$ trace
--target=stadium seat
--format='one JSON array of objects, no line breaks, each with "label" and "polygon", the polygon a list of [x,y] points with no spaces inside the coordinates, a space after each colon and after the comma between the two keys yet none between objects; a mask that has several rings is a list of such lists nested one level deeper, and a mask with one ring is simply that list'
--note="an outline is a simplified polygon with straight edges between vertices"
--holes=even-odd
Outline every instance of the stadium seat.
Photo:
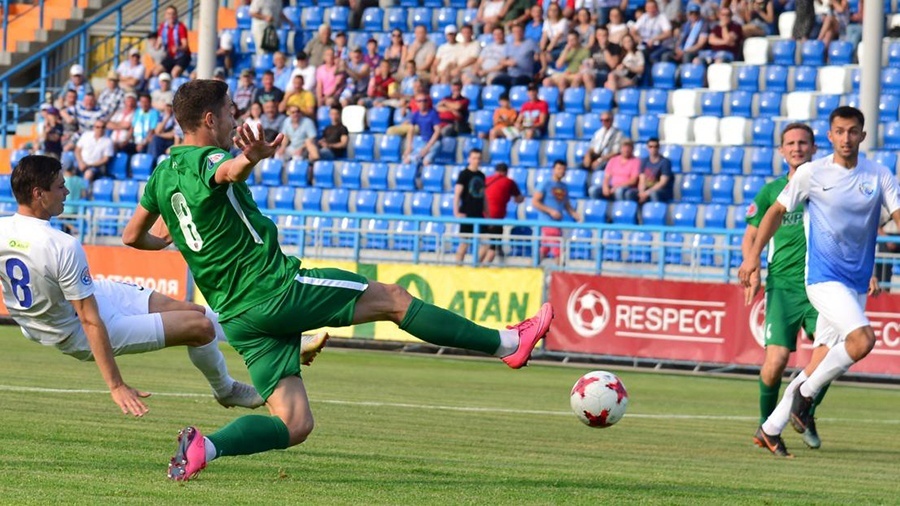
[{"label": "stadium seat", "polygon": [[759,192],[766,183],[765,177],[751,175],[743,178],[741,191],[742,199],[742,203],[747,203],[752,202],[757,193]]},{"label": "stadium seat", "polygon": [[388,249],[389,243],[389,239],[390,221],[381,219],[370,219],[363,220],[362,227],[363,225],[364,247],[368,249],[378,249],[383,250]]},{"label": "stadium seat", "polygon": [[684,64],[679,67],[680,73],[680,83],[682,88],[703,88],[705,84],[705,66],[698,64]]},{"label": "stadium seat", "polygon": [[644,100],[644,108],[646,114],[660,115],[668,113],[668,101],[669,93],[667,90],[659,89],[647,89]]},{"label": "stadium seat", "polygon": [[[126,152],[117,152],[110,163],[109,172],[112,177],[118,180],[123,180],[128,178],[128,167],[129,158]],[[13,164],[11,160],[11,167],[15,168],[17,161]]]},{"label": "stadium seat", "polygon": [[580,138],[588,140],[591,139],[595,132],[599,130],[603,127],[602,123],[600,119],[601,115],[598,113],[589,113],[581,116],[581,133]]},{"label": "stadium seat", "polygon": [[771,146],[775,145],[774,140],[774,132],[775,128],[774,121],[768,118],[755,118],[752,123],[752,144],[755,146]]},{"label": "stadium seat", "polygon": [[273,53],[261,53],[263,54],[254,55],[252,59],[253,63],[253,67],[256,73],[256,75],[261,77],[262,73],[273,68]]},{"label": "stadium seat", "polygon": [[520,110],[522,106],[528,99],[527,91],[527,87],[523,85],[517,85],[511,87],[509,91],[510,105],[513,109]]},{"label": "stadium seat", "polygon": [[794,24],[796,20],[796,13],[793,11],[788,11],[778,14],[777,21],[778,36],[782,38],[791,38]]},{"label": "stadium seat", "polygon": [[712,174],[712,162],[714,150],[710,145],[696,145],[690,148],[689,156],[690,158],[690,173],[695,174]]},{"label": "stadium seat", "polygon": [[623,258],[623,249],[622,242],[624,237],[622,232],[617,230],[604,230],[601,235],[602,257],[604,261],[615,262],[621,262]]},{"label": "stadium seat", "polygon": [[819,69],[819,84],[818,91],[825,94],[840,95],[847,93],[852,89],[847,85],[848,75],[849,71],[847,67],[839,66],[826,66]]},{"label": "stadium seat", "polygon": [[552,169],[539,169],[535,171],[532,171],[534,175],[531,182],[532,186],[528,190],[527,194],[532,194],[539,190],[544,184],[552,179]]},{"label": "stadium seat", "polygon": [[286,172],[287,185],[298,187],[303,187],[307,186],[307,181],[309,165],[309,162],[305,160],[293,160],[288,163],[285,173]]},{"label": "stadium seat", "polygon": [[421,225],[422,236],[421,234],[421,251],[426,252],[436,252],[441,239],[444,233],[445,227],[444,223],[432,222],[426,222]]},{"label": "stadium seat", "polygon": [[425,27],[429,32],[433,31],[432,20],[433,16],[432,9],[423,7],[417,7],[410,9],[409,16],[411,21],[411,25],[413,28],[420,25]]},{"label": "stadium seat", "polygon": [[637,122],[637,139],[641,142],[645,142],[652,138],[659,138],[659,116],[654,114],[645,114],[638,117]]},{"label": "stadium seat", "polygon": [[[293,187],[287,186],[279,186],[272,189],[272,206],[274,209],[287,210],[295,210],[296,192],[297,190]],[[303,209],[316,211],[321,210],[321,203],[322,191],[318,188],[307,188],[302,191],[301,201]]]},{"label": "stadium seat", "polygon": [[401,147],[402,137],[394,135],[383,135],[378,143],[378,159],[383,162],[399,162],[401,158]]},{"label": "stadium seat", "polygon": [[[529,178],[530,170],[524,168],[514,167],[509,169],[508,173],[508,177],[514,181],[520,189],[521,192],[527,194],[528,189],[529,187],[528,182]],[[454,177],[455,180],[455,174]]]},{"label": "stadium seat", "polygon": [[652,65],[651,73],[652,86],[656,89],[667,90],[676,89],[676,76],[677,68],[675,64],[670,62],[659,62]]},{"label": "stadium seat", "polygon": [[302,13],[301,17],[303,28],[309,31],[316,31],[324,22],[325,17],[324,14],[324,8],[317,6],[311,6],[302,9]]},{"label": "stadium seat", "polygon": [[412,191],[416,189],[415,180],[418,169],[417,164],[400,164],[393,170],[394,180],[393,189],[403,191]]},{"label": "stadium seat", "polygon": [[457,10],[452,7],[445,7],[437,10],[436,19],[436,28],[438,32],[443,32],[447,26],[456,26],[457,20]]},{"label": "stadium seat", "polygon": [[616,102],[619,114],[627,114],[633,116],[637,116],[640,112],[641,91],[636,88],[626,88],[616,92]]},{"label": "stadium seat", "polygon": [[751,167],[750,173],[753,175],[762,176],[769,176],[773,175],[773,160],[774,152],[771,147],[756,147],[751,149],[751,159],[750,163]]},{"label": "stadium seat", "polygon": [[767,90],[758,94],[758,101],[757,105],[758,115],[762,117],[766,117],[770,118],[780,116],[782,107],[783,96],[781,92]]},{"label": "stadium seat", "polygon": [[673,264],[678,265],[684,263],[683,256],[683,249],[684,237],[682,234],[673,232],[666,232],[664,236],[664,262],[668,264]]},{"label": "stadium seat", "polygon": [[[118,181],[115,190],[115,196],[117,201],[121,203],[137,203],[139,199],[140,182],[133,180],[127,180],[123,181]],[[77,196],[72,195],[66,199],[79,200]],[[4,184],[1,180],[0,184]]]},{"label": "stadium seat", "polygon": [[825,65],[825,47],[824,43],[818,40],[805,40],[801,46],[801,65],[805,65],[817,67]]},{"label": "stadium seat", "polygon": [[494,126],[492,112],[491,110],[479,110],[471,113],[470,116],[473,126],[473,130],[476,135],[487,135]]},{"label": "stadium seat", "polygon": [[383,192],[381,202],[381,214],[397,215],[401,215],[405,214],[405,202],[406,192],[402,191],[393,191]]},{"label": "stadium seat", "polygon": [[559,112],[559,105],[560,95],[559,88],[552,86],[541,86],[538,90],[538,98],[543,101],[547,102],[550,115]]},{"label": "stadium seat", "polygon": [[96,228],[95,233],[99,236],[119,236],[119,228],[121,223],[120,218],[120,209],[116,207],[96,206],[91,209],[91,211],[95,217]]},{"label": "stadium seat", "polygon": [[674,205],[672,216],[672,225],[678,227],[696,227],[698,211],[697,205],[693,203],[682,202]]},{"label": "stadium seat", "polygon": [[704,177],[702,174],[692,173],[686,173],[681,175],[680,191],[681,195],[680,199],[682,202],[699,203],[703,201]]},{"label": "stadium seat", "polygon": [[336,212],[349,213],[349,206],[350,190],[343,188],[336,188],[331,190],[326,190],[323,194],[329,212]]},{"label": "stadium seat", "polygon": [[888,122],[880,127],[883,129],[883,144],[882,148],[888,150],[900,150],[900,122]]},{"label": "stadium seat", "polygon": [[569,258],[573,260],[591,260],[594,258],[596,249],[596,242],[594,238],[594,231],[590,229],[577,228],[569,230],[568,242]]},{"label": "stadium seat", "polygon": [[768,65],[764,71],[764,82],[766,91],[772,91],[784,93],[788,91],[788,68],[780,65]]},{"label": "stadium seat", "polygon": [[583,160],[585,154],[589,148],[589,141],[578,141],[574,143],[573,150],[573,158],[576,162],[582,160]]},{"label": "stadium seat", "polygon": [[775,65],[787,66],[791,66],[795,65],[796,41],[789,39],[783,39],[772,42],[770,46],[772,51],[772,60]]},{"label": "stadium seat", "polygon": [[407,15],[406,9],[399,7],[386,8],[387,27],[387,31],[399,30],[402,32],[408,32]]},{"label": "stadium seat", "polygon": [[145,153],[137,153],[132,156],[130,161],[131,173],[131,178],[142,181],[148,180],[154,167],[154,161],[150,155]]},{"label": "stadium seat", "polygon": [[376,7],[368,7],[363,10],[362,29],[367,32],[382,32],[384,29],[384,10]]},{"label": "stadium seat", "polygon": [[567,171],[562,181],[566,184],[568,191],[568,195],[570,198],[577,199],[583,198],[587,196],[586,190],[587,176],[587,172],[583,170],[578,169]]},{"label": "stadium seat", "polygon": [[696,234],[693,240],[693,247],[694,253],[699,260],[699,264],[706,267],[718,265],[721,263],[717,261],[719,256],[716,252],[715,247],[715,236],[708,234]]},{"label": "stadium seat", "polygon": [[358,219],[350,218],[344,218],[339,221],[337,228],[337,243],[339,247],[350,248],[355,248],[359,246],[360,235],[356,232],[360,229],[360,223]]},{"label": "stadium seat", "polygon": [[585,206],[583,212],[584,223],[606,223],[607,219],[608,201],[604,200],[590,200],[585,203]]},{"label": "stadium seat", "polygon": [[722,117],[724,113],[724,102],[725,96],[723,92],[712,91],[703,93],[700,100],[700,111],[701,115],[708,116]]},{"label": "stadium seat", "polygon": [[654,237],[652,233],[645,231],[636,231],[630,233],[628,237],[627,257],[627,261],[631,263],[652,263],[652,258]]},{"label": "stadium seat", "polygon": [[879,120],[881,123],[885,123],[898,120],[898,108],[900,108],[900,96],[896,95],[892,95],[882,94],[879,98]]},{"label": "stadium seat", "polygon": [[[482,108],[491,111],[499,107],[499,96],[506,92],[502,86],[494,85],[487,85],[482,88],[481,99]],[[510,93],[510,98],[512,102],[512,96]]]},{"label": "stadium seat", "polygon": [[364,166],[365,179],[366,183],[365,187],[369,189],[378,190],[386,190],[388,187],[388,174],[390,169],[387,163],[372,163]]},{"label": "stadium seat", "polygon": [[759,91],[760,67],[755,65],[741,65],[737,67],[737,89],[744,91],[755,92]]},{"label": "stadium seat", "polygon": [[[850,68],[850,73],[851,89],[852,93],[859,94],[861,81],[861,67]],[[882,92],[886,92],[883,80],[884,80],[885,75],[883,71],[887,69],[882,69]]]},{"label": "stadium seat", "polygon": [[794,91],[786,95],[783,100],[786,116],[796,121],[807,121],[814,117],[816,97],[814,93],[807,91]]},{"label": "stadium seat", "polygon": [[565,140],[574,140],[576,137],[576,118],[575,114],[567,112],[559,112],[552,116],[553,119],[551,125],[553,132],[552,137]]},{"label": "stadium seat", "polygon": [[422,216],[431,216],[434,202],[434,198],[432,193],[424,191],[418,191],[412,194],[410,205],[410,209],[413,215]]},{"label": "stadium seat", "polygon": [[342,164],[340,170],[340,187],[350,189],[360,189],[362,186],[362,163],[354,161],[350,161]]},{"label": "stadium seat", "polygon": [[476,25],[477,14],[478,8],[464,8],[460,13],[460,26],[468,24],[469,25]]},{"label": "stadium seat", "polygon": [[744,62],[748,65],[756,66],[765,65],[769,62],[769,41],[763,37],[750,37],[743,41]]},{"label": "stadium seat", "polygon": [[457,138],[446,136],[439,139],[439,149],[434,161],[439,164],[451,164],[456,162]]},{"label": "stadium seat", "polygon": [[602,87],[598,87],[591,91],[589,102],[591,112],[599,113],[600,112],[610,111],[613,107],[614,95],[612,91]]},{"label": "stadium seat", "polygon": [[830,43],[828,49],[828,64],[837,66],[852,65],[854,45],[851,42],[842,40],[835,40]]},{"label": "stadium seat", "polygon": [[793,91],[803,91],[812,92],[817,90],[817,82],[818,68],[811,66],[799,66],[794,68],[794,72]]},{"label": "stadium seat", "polygon": [[565,90],[563,94],[563,110],[569,113],[576,115],[585,113],[585,89],[582,87],[570,87]]},{"label": "stadium seat", "polygon": [[900,67],[900,42],[893,41],[889,45],[887,51],[887,61],[888,67],[896,68]]},{"label": "stadium seat", "polygon": [[745,203],[732,206],[732,218],[733,224],[732,228],[739,230],[746,228],[746,224],[747,212],[751,205],[751,203],[746,203]]},{"label": "stadium seat", "polygon": [[821,118],[828,117],[831,112],[840,105],[841,95],[817,94],[815,97],[815,102],[816,116]]},{"label": "stadium seat", "polygon": [[809,122],[809,126],[813,129],[815,143],[819,146],[830,146],[830,141],[828,140],[827,133],[829,129],[829,123],[827,118],[819,118]]},{"label": "stadium seat", "polygon": [[674,144],[663,144],[661,147],[661,154],[665,157],[670,160],[672,166],[672,170],[675,174],[682,172],[682,163],[684,150],[683,146]]},{"label": "stadium seat", "polygon": [[113,202],[113,194],[115,181],[111,179],[103,178],[94,181],[91,186],[92,200],[102,202]]},{"label": "stadium seat", "polygon": [[361,190],[356,192],[355,201],[355,212],[362,214],[376,214],[378,196],[378,192],[371,190]]},{"label": "stadium seat", "polygon": [[545,160],[544,165],[547,166],[552,165],[557,160],[563,160],[568,166],[568,148],[569,146],[567,142],[562,140],[551,140],[549,141],[545,141],[543,146],[545,154]]},{"label": "stadium seat", "polygon": [[734,90],[733,76],[734,78],[734,67],[729,63],[712,63],[707,69],[707,76],[708,88],[713,91],[725,92]]},{"label": "stadium seat", "polygon": [[315,187],[324,188],[333,188],[335,185],[335,165],[333,161],[325,160],[318,160],[313,165],[313,179]]},{"label": "stadium seat", "polygon": [[635,116],[630,114],[618,113],[613,116],[613,126],[623,132],[626,137],[632,137],[632,126],[634,122]]},{"label": "stadium seat", "polygon": [[251,17],[249,11],[249,5],[243,5],[238,7],[237,8],[235,14],[237,24],[237,28],[243,30],[249,30],[251,27]]},{"label": "stadium seat", "polygon": [[411,251],[415,249],[415,245],[418,239],[417,233],[419,228],[418,222],[401,220],[394,223],[393,228],[393,236],[392,249],[402,251]]},{"label": "stadium seat", "polygon": [[[504,138],[499,138],[492,140],[489,146],[489,155],[491,164],[495,165],[498,163],[505,163],[509,165],[511,161],[510,156],[511,147],[510,145],[510,141]],[[533,155],[537,158],[537,152]]]},{"label": "stadium seat", "polygon": [[668,208],[667,204],[660,202],[646,202],[641,207],[641,224],[651,226],[666,226],[666,217]]},{"label": "stadium seat", "polygon": [[[743,238],[741,235],[732,235],[729,240],[730,250],[731,250],[730,267],[737,268],[741,265],[743,257],[741,249]],[[736,225],[735,228],[738,228]],[[746,227],[739,227],[744,228]]]},{"label": "stadium seat", "polygon": [[844,102],[845,100],[845,105],[852,107],[858,108],[861,106],[860,95],[857,93],[852,93],[843,96]]},{"label": "stadium seat", "polygon": [[746,144],[748,137],[747,135],[749,120],[741,117],[724,117],[719,122],[719,144],[726,146],[740,146]]},{"label": "stadium seat", "polygon": [[743,173],[743,166],[745,154],[744,148],[740,146],[728,146],[721,148],[719,153],[720,163],[720,173],[723,174],[739,175]]},{"label": "stadium seat", "polygon": [[719,141],[719,125],[720,119],[716,117],[706,116],[701,116],[694,119],[692,126],[693,130],[693,138],[696,143],[708,146],[718,145]]},{"label": "stadium seat", "polygon": [[691,131],[691,120],[688,118],[668,115],[663,117],[662,128],[661,128],[663,139],[666,143],[673,144],[688,144],[692,142]]},{"label": "stadium seat", "polygon": [[635,201],[625,200],[620,201],[615,201],[612,203],[611,214],[611,220],[613,224],[635,224],[637,221],[637,204]]},{"label": "stadium seat", "polygon": [[424,191],[439,193],[445,191],[445,170],[443,166],[437,165],[427,165],[422,168],[422,186]]},{"label": "stadium seat", "polygon": [[468,137],[463,137],[461,153],[465,155],[471,151],[472,149],[476,149],[483,152],[485,143],[483,139],[477,137],[467,136]]},{"label": "stadium seat", "polygon": [[712,177],[710,184],[710,201],[714,203],[725,204],[732,204],[734,201],[734,189],[735,181],[733,176],[726,174],[719,174]]},{"label": "stadium seat", "polygon": [[384,133],[391,124],[392,111],[390,107],[371,107],[367,112],[367,118],[369,130],[374,133]]},{"label": "stadium seat", "polygon": [[752,92],[740,90],[729,92],[729,99],[728,99],[730,115],[747,118],[753,117],[752,107],[754,95]]},{"label": "stadium seat", "polygon": [[281,159],[277,158],[266,158],[259,164],[260,182],[266,186],[280,186],[282,183],[282,177],[283,163]]},{"label": "stadium seat", "polygon": [[897,167],[898,157],[897,153],[889,151],[876,151],[871,153],[873,161],[887,167],[892,173],[896,173]]},{"label": "stadium seat", "polygon": [[701,91],[694,89],[678,89],[671,92],[671,100],[670,115],[692,118],[700,115],[700,101]]},{"label": "stadium seat", "polygon": [[467,84],[462,87],[461,95],[466,98],[470,101],[469,110],[476,110],[480,109],[479,104],[481,92],[481,85],[477,84]]},{"label": "stadium seat", "polygon": [[900,68],[882,68],[881,79],[882,93],[891,94],[900,94]]},{"label": "stadium seat", "polygon": [[446,84],[433,84],[430,89],[430,95],[432,100],[434,104],[438,104],[442,100],[450,96],[451,94],[451,89],[450,85]]}]

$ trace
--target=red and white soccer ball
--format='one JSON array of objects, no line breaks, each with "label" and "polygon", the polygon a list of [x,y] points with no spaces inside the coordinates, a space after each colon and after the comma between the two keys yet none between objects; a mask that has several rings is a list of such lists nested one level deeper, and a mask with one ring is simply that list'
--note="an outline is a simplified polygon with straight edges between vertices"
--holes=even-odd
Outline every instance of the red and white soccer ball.
[{"label": "red and white soccer ball", "polygon": [[593,371],[582,376],[572,389],[570,397],[571,408],[580,421],[591,427],[604,428],[611,426],[618,422],[625,414],[628,402],[628,394],[621,380],[614,374],[604,371]]}]

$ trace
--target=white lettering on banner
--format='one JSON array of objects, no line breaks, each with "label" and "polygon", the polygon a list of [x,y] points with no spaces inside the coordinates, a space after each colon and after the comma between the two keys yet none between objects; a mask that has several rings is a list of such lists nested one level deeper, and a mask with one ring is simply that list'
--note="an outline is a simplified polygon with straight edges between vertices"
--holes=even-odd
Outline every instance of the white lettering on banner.
[{"label": "white lettering on banner", "polygon": [[[868,310],[865,314],[869,319],[876,338],[876,342],[871,354],[877,355],[900,356],[900,313],[884,312],[870,312]],[[811,342],[806,341],[801,345],[805,349],[812,349],[813,347]]]},{"label": "white lettering on banner", "polygon": [[628,300],[645,303],[632,305],[617,303],[615,309],[615,327],[617,336],[656,339],[677,340],[698,342],[721,343],[725,341],[722,335],[722,325],[726,314],[724,310],[661,307],[655,304],[664,303],[676,305],[693,305],[716,308],[725,307],[724,303],[717,302],[691,301],[622,296],[615,298],[617,302]]},{"label": "white lettering on banner", "polygon": [[108,275],[94,274],[95,279],[107,280],[138,285],[142,286],[168,296],[176,296],[180,291],[179,280],[163,278],[150,278],[139,276]]}]

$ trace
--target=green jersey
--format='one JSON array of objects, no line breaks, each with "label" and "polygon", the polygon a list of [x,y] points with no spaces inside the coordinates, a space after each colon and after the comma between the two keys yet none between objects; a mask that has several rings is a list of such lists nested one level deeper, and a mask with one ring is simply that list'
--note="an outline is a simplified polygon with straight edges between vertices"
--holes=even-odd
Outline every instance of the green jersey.
[{"label": "green jersey", "polygon": [[276,225],[259,211],[245,182],[217,185],[213,177],[219,165],[232,158],[228,152],[216,147],[179,146],[171,148],[171,156],[157,167],[148,182],[140,204],[148,211],[162,216],[176,245],[185,259],[199,289],[213,309],[220,314],[220,320],[226,321],[265,301],[286,291],[299,272],[300,260],[283,254],[277,239],[278,233]]},{"label": "green jersey", "polygon": [[[780,227],[769,242],[768,249],[768,273],[766,281],[766,288],[803,290],[805,285],[806,242],[804,222],[803,223],[804,206],[801,205],[785,214]],[[746,223],[758,227],[764,215],[788,183],[788,178],[783,176],[765,185],[756,196],[753,203],[747,210]]]}]

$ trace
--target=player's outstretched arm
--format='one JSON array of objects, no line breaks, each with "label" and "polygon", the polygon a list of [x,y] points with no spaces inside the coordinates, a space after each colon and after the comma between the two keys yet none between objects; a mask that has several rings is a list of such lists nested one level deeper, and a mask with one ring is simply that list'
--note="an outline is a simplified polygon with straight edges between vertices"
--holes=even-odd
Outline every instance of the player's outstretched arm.
[{"label": "player's outstretched arm", "polygon": [[275,155],[284,138],[284,134],[279,133],[272,142],[266,142],[262,125],[258,126],[257,133],[249,125],[242,125],[237,127],[235,136],[233,140],[236,147],[241,150],[241,154],[235,158],[222,163],[217,169],[215,175],[215,184],[226,184],[246,181],[252,173],[253,169],[258,162]]},{"label": "player's outstretched arm", "polygon": [[771,205],[761,221],[752,245],[746,253],[738,273],[741,282],[744,287],[748,288],[752,286],[752,280],[755,275],[758,279],[760,267],[760,256],[765,246],[780,226],[784,215],[788,210],[779,202],[777,201]]},{"label": "player's outstretched arm", "polygon": [[161,224],[159,230],[164,232],[164,238],[149,233],[157,222],[159,215],[155,213],[152,213],[139,204],[124,230],[122,239],[124,244],[137,249],[148,250],[160,250],[166,248],[172,241],[167,228]]},{"label": "player's outstretched arm", "polygon": [[151,395],[129,387],[122,378],[114,357],[105,325],[100,317],[95,297],[92,295],[84,299],[71,301],[78,315],[87,336],[88,342],[97,365],[114,401],[120,408],[124,414],[132,414],[136,416],[141,416],[146,413],[149,408],[140,400]]},{"label": "player's outstretched arm", "polygon": [[[745,229],[741,245],[742,257],[747,258],[750,254],[752,247],[757,235],[758,230],[756,226],[750,225],[748,224]],[[750,282],[749,286],[745,287],[745,304],[749,306],[761,287],[759,270],[750,276]]]}]

